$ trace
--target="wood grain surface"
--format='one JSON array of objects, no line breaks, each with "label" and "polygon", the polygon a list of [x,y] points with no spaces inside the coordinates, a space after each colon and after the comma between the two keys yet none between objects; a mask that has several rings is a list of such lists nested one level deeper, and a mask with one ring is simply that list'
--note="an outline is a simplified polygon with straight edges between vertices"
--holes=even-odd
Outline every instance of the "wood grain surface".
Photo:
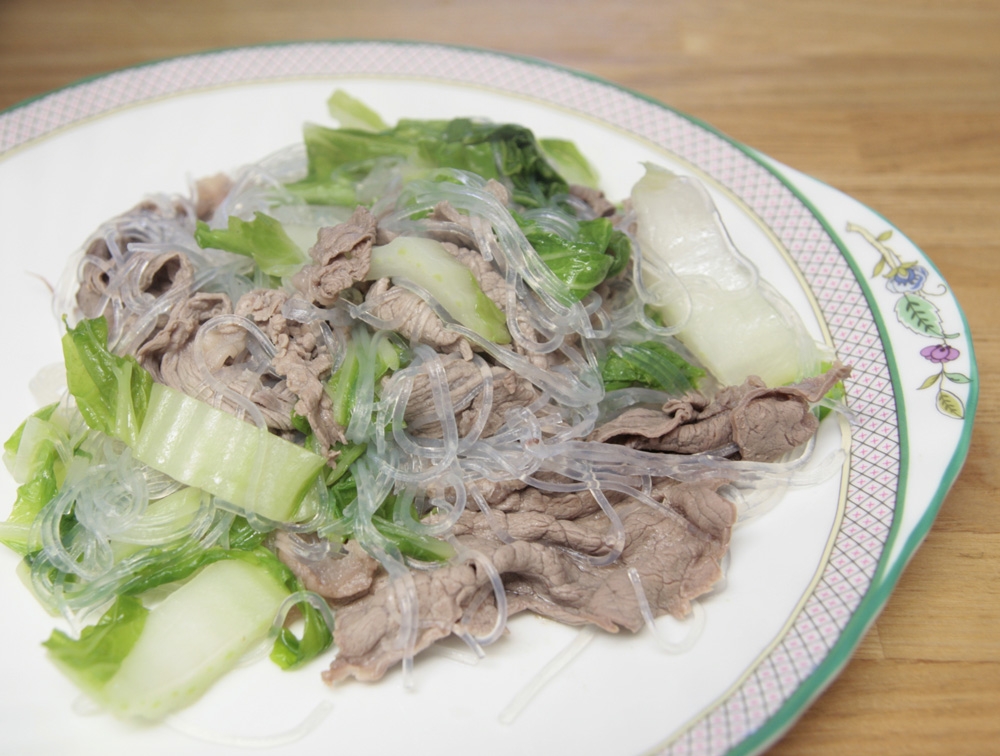
[{"label": "wood grain surface", "polygon": [[672,105],[779,160],[835,186],[884,214],[932,257],[965,309],[976,346],[981,380],[980,404],[968,459],[924,545],[913,558],[886,607],[841,675],[770,752],[774,754],[1000,754],[1000,392],[1000,289],[1000,4],[994,0],[594,0],[554,3],[537,0],[456,0],[339,2],[335,0],[174,0],[0,0],[0,109],[90,75],[154,59],[213,48],[274,41],[325,38],[393,38],[464,44],[541,58],[603,77]]}]

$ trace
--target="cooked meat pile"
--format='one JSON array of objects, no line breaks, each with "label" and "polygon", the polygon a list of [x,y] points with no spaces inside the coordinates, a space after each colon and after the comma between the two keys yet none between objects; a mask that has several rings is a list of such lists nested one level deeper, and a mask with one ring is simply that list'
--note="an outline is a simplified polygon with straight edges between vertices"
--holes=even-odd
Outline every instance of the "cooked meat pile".
[{"label": "cooked meat pile", "polygon": [[[459,543],[489,558],[502,577],[507,596],[509,614],[527,610],[573,625],[592,623],[612,633],[623,627],[634,632],[644,625],[636,590],[627,573],[634,567],[655,616],[670,613],[681,618],[690,611],[690,601],[706,593],[722,576],[720,561],[727,548],[736,509],[717,493],[711,484],[697,486],[662,481],[652,495],[664,505],[662,510],[624,498],[614,505],[625,528],[626,542],[621,556],[610,565],[594,567],[575,555],[606,552],[607,520],[590,494],[548,496],[536,490],[514,491],[492,506],[494,516],[513,540],[506,544],[495,535],[482,512],[464,512],[455,530]],[[324,676],[329,683],[350,676],[364,680],[379,679],[404,653],[397,641],[399,619],[393,589],[384,573],[376,576],[367,593],[338,610],[335,638],[340,652]],[[414,573],[419,606],[419,629],[416,652],[460,629],[465,619],[468,630],[477,636],[489,631],[497,616],[486,572],[472,561]],[[314,569],[297,563],[279,549],[279,555],[296,571]],[[480,601],[484,593],[492,600]]]},{"label": "cooked meat pile", "polygon": [[[86,317],[107,316],[120,333],[139,334],[116,349],[131,353],[161,382],[236,414],[253,405],[273,432],[294,437],[293,413],[306,418],[333,465],[346,430],[336,422],[325,384],[334,362],[316,322],[298,322],[285,315],[291,298],[324,309],[345,297],[393,326],[402,337],[446,355],[442,362],[460,436],[468,432],[484,408],[484,362],[473,358],[474,346],[443,322],[419,296],[384,279],[367,282],[372,246],[391,237],[362,206],[346,222],[320,231],[309,262],[291,281],[292,291],[259,288],[232,302],[227,295],[193,291],[193,265],[182,252],[122,254],[130,242],[150,241],[141,233],[143,216],[165,211],[158,205],[144,203],[122,218],[114,235],[93,242],[82,267],[77,303]],[[497,620],[497,605],[484,559],[492,563],[504,583],[509,615],[526,610],[574,625],[591,623],[608,631],[637,630],[643,625],[636,576],[654,615],[686,616],[693,600],[709,592],[722,576],[721,566],[736,516],[735,507],[718,492],[729,481],[720,478],[694,483],[654,477],[646,502],[615,491],[604,492],[625,533],[619,557],[604,565],[601,558],[617,548],[609,517],[591,491],[548,493],[517,480],[468,482],[481,497],[481,508],[467,507],[452,530],[460,557],[437,568],[411,571],[420,618],[413,652],[453,633],[487,634]],[[693,454],[735,445],[742,459],[771,462],[808,439],[818,426],[810,407],[849,372],[839,364],[826,374],[792,387],[767,388],[756,377],[707,397],[697,393],[673,399],[658,407],[633,406],[591,432],[588,441],[662,453]],[[308,588],[326,598],[336,610],[335,640],[339,651],[324,679],[377,680],[408,651],[399,641],[401,622],[396,586],[381,565],[353,540],[317,559],[298,546],[304,537],[280,532],[272,540],[278,554]],[[472,272],[486,295],[505,313],[512,302],[505,279],[477,248],[483,224],[442,202],[427,220],[426,231]],[[501,430],[509,410],[535,403],[541,392],[529,379],[487,359],[493,401],[480,437],[487,438]],[[405,407],[408,431],[431,439],[443,436],[429,380],[418,375]],[[227,187],[217,176],[199,187],[197,215],[208,219]],[[615,210],[599,192],[574,189],[600,216]],[[117,301],[155,297],[156,305],[143,315],[121,309]],[[552,367],[559,355],[525,354],[534,366]],[[527,316],[514,315],[524,334],[532,334]],[[270,343],[263,352],[255,342],[258,332]],[[489,189],[506,201],[506,192],[498,183]],[[128,298],[113,289],[131,286]],[[177,204],[173,211],[182,216],[189,211]]]}]

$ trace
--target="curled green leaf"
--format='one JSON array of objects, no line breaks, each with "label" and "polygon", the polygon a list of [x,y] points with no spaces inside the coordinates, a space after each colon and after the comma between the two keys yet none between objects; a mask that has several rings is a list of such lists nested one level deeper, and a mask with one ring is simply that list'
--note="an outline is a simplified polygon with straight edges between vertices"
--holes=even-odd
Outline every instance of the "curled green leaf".
[{"label": "curled green leaf", "polygon": [[306,261],[306,255],[288,235],[281,223],[273,217],[261,212],[256,212],[252,221],[246,221],[234,216],[229,216],[227,229],[212,229],[202,221],[198,222],[194,238],[202,248],[215,248],[251,257],[260,270],[269,275],[283,277],[293,275]]}]

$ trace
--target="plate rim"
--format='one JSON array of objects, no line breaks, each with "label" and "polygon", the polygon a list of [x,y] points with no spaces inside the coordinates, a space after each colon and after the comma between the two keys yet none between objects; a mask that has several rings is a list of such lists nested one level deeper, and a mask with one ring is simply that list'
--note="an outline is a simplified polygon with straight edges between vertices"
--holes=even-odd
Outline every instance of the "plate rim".
[{"label": "plate rim", "polygon": [[[969,345],[970,388],[966,403],[967,410],[958,442],[939,483],[919,519],[906,536],[897,559],[888,564],[890,552],[902,529],[899,518],[895,517],[870,586],[828,655],[761,728],[728,751],[726,756],[752,756],[763,751],[783,736],[818,697],[832,684],[847,665],[864,636],[885,608],[905,569],[929,533],[948,493],[958,476],[968,455],[980,389],[978,366],[967,316],[957,298],[951,295]],[[727,140],[769,169],[810,211],[837,246],[864,292],[883,342],[888,364],[894,367],[889,373],[897,401],[902,401],[904,390],[898,370],[895,350],[882,309],[878,307],[872,288],[850,248],[826,216],[800,187],[785,174],[795,172],[836,192],[845,200],[877,215],[896,233],[906,236],[898,227],[881,213],[820,180],[774,161],[761,153],[720,133]],[[906,507],[908,469],[910,462],[910,439],[908,413],[904,410],[899,412],[900,434],[899,513]],[[941,281],[946,280],[932,259],[920,248],[906,237],[926,265],[930,267]],[[765,734],[765,729],[782,715],[788,719],[785,729]],[[820,675],[828,661],[834,663],[826,675]],[[841,658],[830,660],[840,650]]]}]

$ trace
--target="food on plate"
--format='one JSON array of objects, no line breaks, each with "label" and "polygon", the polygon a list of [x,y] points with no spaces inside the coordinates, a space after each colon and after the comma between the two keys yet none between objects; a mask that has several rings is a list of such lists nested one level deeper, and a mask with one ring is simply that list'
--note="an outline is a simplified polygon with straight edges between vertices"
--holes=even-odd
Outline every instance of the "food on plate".
[{"label": "food on plate", "polygon": [[819,356],[800,319],[788,311],[788,304],[757,276],[757,271],[734,247],[723,225],[718,222],[710,196],[698,182],[651,164],[631,193],[645,285],[664,290],[658,309],[667,322],[680,324],[677,336],[722,383],[737,383],[752,373],[772,387],[792,382],[814,367]]},{"label": "food on plate", "polygon": [[[394,126],[340,91],[329,102],[340,128],[306,124],[303,142],[231,174],[199,179],[188,196],[152,196],[100,227],[75,257],[58,296],[68,393],[28,418],[3,448],[19,491],[0,540],[23,557],[25,580],[43,605],[69,623],[45,643],[54,661],[95,700],[117,715],[155,720],[196,698],[249,649],[267,641],[276,664],[292,669],[328,653],[327,681],[377,679],[440,639],[456,634],[477,651],[501,638],[510,616],[526,610],[570,624],[636,631],[665,613],[681,618],[719,582],[737,510],[738,488],[785,480],[796,463],[781,461],[807,444],[818,428],[818,406],[849,371],[838,363],[825,365],[797,316],[732,247],[709,199],[688,181],[653,166],[619,206],[598,190],[596,172],[569,140],[537,138],[525,127],[474,120],[401,120]],[[725,340],[742,313],[740,339]]]}]

